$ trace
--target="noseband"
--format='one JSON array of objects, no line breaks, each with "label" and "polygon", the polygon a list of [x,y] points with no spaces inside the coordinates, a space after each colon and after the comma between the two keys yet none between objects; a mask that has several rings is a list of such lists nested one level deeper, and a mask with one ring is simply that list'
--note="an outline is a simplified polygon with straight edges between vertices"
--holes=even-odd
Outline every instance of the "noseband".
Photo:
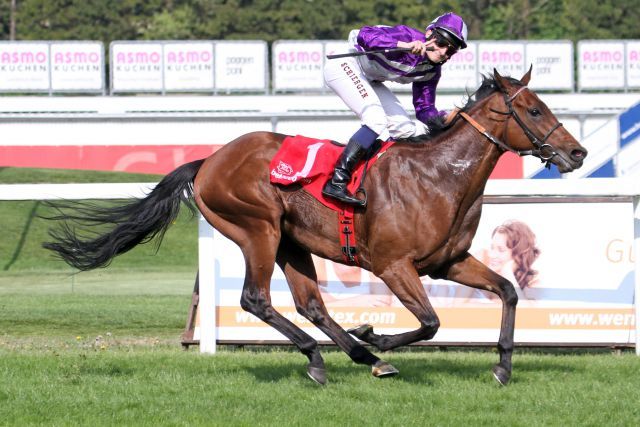
[{"label": "noseband", "polygon": [[500,111],[490,108],[491,112],[507,116],[507,120],[512,116],[535,148],[528,150],[518,150],[513,148],[491,134],[467,114],[463,112],[458,112],[462,117],[481,133],[502,150],[512,152],[520,156],[532,155],[540,159],[545,165],[545,167],[550,168],[551,160],[558,154],[550,144],[546,143],[547,140],[555,130],[562,126],[562,122],[557,122],[547,133],[541,141],[522,120],[513,107],[513,101],[523,90],[527,89],[527,85],[520,88],[511,96],[503,92],[503,97],[508,110],[507,112]]}]

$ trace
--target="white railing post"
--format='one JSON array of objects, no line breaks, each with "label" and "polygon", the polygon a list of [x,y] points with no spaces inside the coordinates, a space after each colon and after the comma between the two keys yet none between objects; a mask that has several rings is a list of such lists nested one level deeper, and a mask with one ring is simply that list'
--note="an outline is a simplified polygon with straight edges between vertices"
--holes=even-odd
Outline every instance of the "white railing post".
[{"label": "white railing post", "polygon": [[217,330],[216,319],[216,290],[215,281],[216,273],[214,243],[214,231],[201,214],[199,217],[198,236],[199,287],[199,298],[198,307],[200,323],[200,353],[216,353]]},{"label": "white railing post", "polygon": [[635,347],[636,355],[640,356],[640,255],[640,195],[636,195],[634,198],[634,245],[633,252],[635,259],[635,271],[634,269],[635,283],[634,303],[635,311]]}]

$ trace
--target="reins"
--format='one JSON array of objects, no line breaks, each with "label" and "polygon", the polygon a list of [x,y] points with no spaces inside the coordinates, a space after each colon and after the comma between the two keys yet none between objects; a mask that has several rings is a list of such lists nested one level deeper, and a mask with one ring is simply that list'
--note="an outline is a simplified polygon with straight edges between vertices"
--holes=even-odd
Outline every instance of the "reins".
[{"label": "reins", "polygon": [[523,91],[528,87],[523,86],[510,96],[503,92],[503,97],[508,110],[505,112],[490,108],[491,112],[507,116],[507,121],[512,116],[535,148],[528,150],[518,150],[508,145],[490,133],[481,125],[466,113],[458,110],[458,114],[491,142],[504,151],[508,151],[516,154],[520,156],[532,155],[540,159],[545,165],[545,167],[550,168],[550,160],[558,154],[550,144],[546,143],[547,140],[555,130],[562,126],[562,122],[557,122],[547,133],[541,141],[522,120],[513,107],[512,101]]},{"label": "reins", "polygon": [[504,151],[509,151],[522,156],[527,155],[522,151],[516,150],[506,144],[496,137],[490,133],[481,125],[466,113],[459,110],[458,114],[476,129],[480,133],[486,137],[490,141]]}]

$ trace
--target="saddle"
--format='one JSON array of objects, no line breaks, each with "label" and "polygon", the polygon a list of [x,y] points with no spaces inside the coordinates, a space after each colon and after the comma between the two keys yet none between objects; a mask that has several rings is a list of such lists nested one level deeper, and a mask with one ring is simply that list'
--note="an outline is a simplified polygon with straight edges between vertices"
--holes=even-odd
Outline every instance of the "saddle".
[{"label": "saddle", "polygon": [[[326,197],[322,194],[322,188],[333,172],[335,164],[345,145],[329,140],[321,140],[298,135],[285,137],[280,149],[270,163],[270,183],[288,186],[295,184],[299,185],[310,194],[324,205],[337,212],[339,217],[340,237],[343,255],[347,264],[358,265],[355,233],[353,225],[354,207],[344,204],[337,200]],[[356,193],[361,186],[367,172],[394,142],[392,141],[382,142],[378,140],[370,149],[365,157],[365,161],[359,164],[352,175],[352,181],[347,187],[352,194]]]},{"label": "saddle", "polygon": [[[335,164],[345,145],[327,139],[321,140],[298,135],[296,136],[287,136],[284,140],[280,149],[271,161],[270,166],[270,183],[288,186],[294,184],[300,185],[309,193],[324,205],[335,211],[345,210],[345,205],[336,200],[322,195],[322,188],[333,172]],[[367,170],[371,168],[382,154],[392,145],[394,141],[376,142],[365,157],[365,161],[360,163],[356,168],[352,176],[352,180],[347,189],[355,194]]]}]

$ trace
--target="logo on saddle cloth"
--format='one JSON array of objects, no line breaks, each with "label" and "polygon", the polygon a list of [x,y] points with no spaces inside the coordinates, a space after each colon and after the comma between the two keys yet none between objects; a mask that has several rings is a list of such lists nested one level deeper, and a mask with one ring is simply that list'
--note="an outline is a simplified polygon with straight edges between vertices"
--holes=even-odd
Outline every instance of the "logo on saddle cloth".
[{"label": "logo on saddle cloth", "polygon": [[[308,178],[312,171],[316,162],[317,155],[324,142],[317,142],[313,144],[296,144],[294,147],[285,147],[286,138],[278,153],[271,162],[271,182],[287,185],[301,180],[303,182],[310,182]],[[304,152],[299,153],[300,149],[304,147],[307,155],[303,156]],[[304,163],[300,169],[300,160],[305,159]],[[274,169],[273,165],[277,159],[278,164]],[[282,159],[278,157],[282,154]],[[312,175],[318,174],[318,171]]]},{"label": "logo on saddle cloth", "polygon": [[276,170],[272,170],[271,174],[276,177],[282,179],[290,179],[294,182],[297,178],[294,176],[292,176],[293,172],[293,167],[289,164],[279,160],[279,163],[275,169]]},{"label": "logo on saddle cloth", "polygon": [[[297,184],[302,185],[304,189],[326,206],[337,211],[344,209],[340,202],[322,196],[322,188],[333,172],[335,163],[345,147],[336,144],[329,140],[320,140],[297,135],[293,137],[289,136],[285,138],[279,151],[270,162],[270,181],[274,184],[286,185]],[[355,191],[358,186],[366,163],[362,162],[355,170],[352,181],[348,187],[351,192]],[[378,153],[369,160],[367,164],[368,170],[377,161],[378,157],[392,145],[393,141],[388,141],[383,143]]]}]

